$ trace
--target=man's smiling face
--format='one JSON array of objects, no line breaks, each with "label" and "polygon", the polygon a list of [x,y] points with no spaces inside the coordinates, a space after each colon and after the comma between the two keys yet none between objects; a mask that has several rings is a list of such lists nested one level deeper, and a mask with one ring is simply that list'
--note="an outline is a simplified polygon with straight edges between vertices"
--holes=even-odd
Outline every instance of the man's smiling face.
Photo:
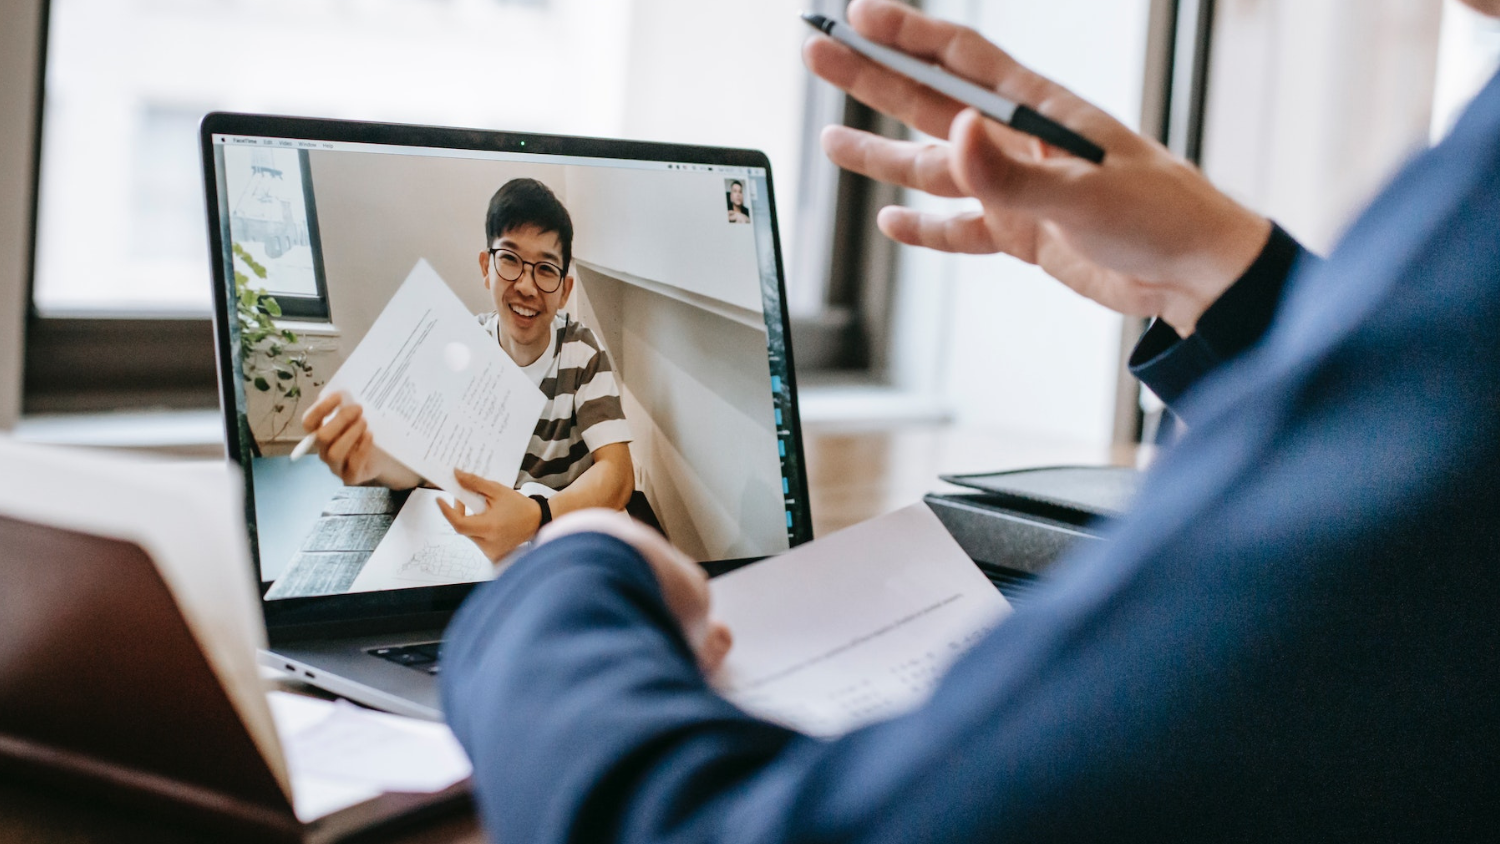
[{"label": "man's smiling face", "polygon": [[[571,293],[573,279],[570,274],[562,278],[552,292],[542,289],[556,282],[547,275],[564,267],[559,234],[528,224],[508,230],[490,244],[491,252],[481,255],[486,287],[490,290],[498,313],[500,329],[518,350],[535,350],[539,356],[550,342],[553,318]],[[524,265],[518,278],[508,282],[502,275],[501,264],[509,262],[513,265],[517,257]],[[510,255],[492,250],[505,249]]]}]

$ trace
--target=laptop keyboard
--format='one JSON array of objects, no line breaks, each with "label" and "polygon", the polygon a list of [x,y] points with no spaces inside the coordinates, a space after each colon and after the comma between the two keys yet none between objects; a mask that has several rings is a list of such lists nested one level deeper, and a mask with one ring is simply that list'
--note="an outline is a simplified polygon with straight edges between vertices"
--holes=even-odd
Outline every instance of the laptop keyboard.
[{"label": "laptop keyboard", "polygon": [[432,675],[438,675],[440,671],[440,654],[441,642],[425,643],[375,648],[367,651],[370,655]]}]

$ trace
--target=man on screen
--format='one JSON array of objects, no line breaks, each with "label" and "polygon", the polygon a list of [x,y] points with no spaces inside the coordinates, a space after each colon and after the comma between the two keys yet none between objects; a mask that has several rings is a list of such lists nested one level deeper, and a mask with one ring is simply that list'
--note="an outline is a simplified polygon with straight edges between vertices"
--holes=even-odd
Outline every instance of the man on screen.
[{"label": "man on screen", "polygon": [[[487,508],[481,513],[469,513],[463,504],[438,503],[456,530],[473,541],[494,561],[530,538],[549,518],[588,507],[625,508],[634,489],[634,469],[628,446],[630,438],[610,358],[588,327],[560,310],[571,294],[576,279],[571,275],[573,227],[568,211],[549,188],[532,178],[507,181],[491,198],[485,220],[487,248],[477,256],[484,284],[496,308],[477,317],[486,330],[542,391],[547,399],[513,485],[457,471],[461,485],[486,498]],[[376,448],[358,405],[337,394],[323,397],[302,417],[305,430],[316,431],[319,456],[347,485],[379,484],[400,490],[420,485],[424,480]]]}]

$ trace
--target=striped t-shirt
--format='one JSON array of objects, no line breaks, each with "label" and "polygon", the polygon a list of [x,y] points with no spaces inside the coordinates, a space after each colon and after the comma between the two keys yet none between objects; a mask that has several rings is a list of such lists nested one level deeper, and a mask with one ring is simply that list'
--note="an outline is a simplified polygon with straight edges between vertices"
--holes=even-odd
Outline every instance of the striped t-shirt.
[{"label": "striped t-shirt", "polygon": [[[518,489],[531,482],[560,491],[594,464],[592,452],[608,444],[632,441],[610,359],[590,328],[561,312],[554,318],[554,341],[540,358],[522,369],[547,397],[514,485]],[[477,317],[486,331],[498,340],[498,312],[490,312]]]}]

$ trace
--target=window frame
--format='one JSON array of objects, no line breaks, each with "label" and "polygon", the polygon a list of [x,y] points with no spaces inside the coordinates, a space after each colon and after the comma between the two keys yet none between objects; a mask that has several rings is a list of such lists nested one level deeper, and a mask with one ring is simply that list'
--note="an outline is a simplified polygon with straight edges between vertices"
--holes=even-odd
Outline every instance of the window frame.
[{"label": "window frame", "polygon": [[268,291],[279,307],[283,318],[289,321],[303,321],[330,322],[331,318],[314,187],[310,170],[310,157],[306,149],[297,149],[297,155],[299,164],[300,178],[315,280],[316,294],[312,296],[303,296],[274,291]]},{"label": "window frame", "polygon": [[51,0],[39,0],[39,15],[35,106],[30,179],[30,208],[24,286],[25,332],[22,353],[21,415],[32,415],[146,409],[198,410],[219,407],[219,394],[211,317],[140,314],[43,315],[36,306],[35,296],[42,148],[47,91],[47,69],[51,20]]}]

